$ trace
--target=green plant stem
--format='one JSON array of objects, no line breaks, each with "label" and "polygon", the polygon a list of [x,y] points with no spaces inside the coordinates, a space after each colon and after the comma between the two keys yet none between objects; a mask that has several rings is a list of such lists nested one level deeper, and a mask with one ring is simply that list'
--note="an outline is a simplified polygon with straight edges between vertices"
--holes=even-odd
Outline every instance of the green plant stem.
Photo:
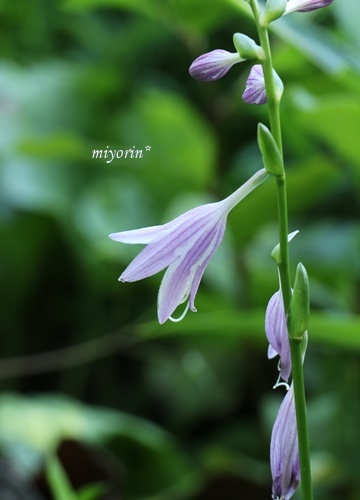
[{"label": "green plant stem", "polygon": [[[303,366],[302,342],[290,339],[290,344],[292,364],[292,373],[294,390],[299,446],[299,452],[301,476],[301,487],[303,500],[313,500],[308,431]],[[266,57],[262,62],[266,91],[271,131],[283,159],[280,111],[280,103],[276,94],[271,51],[267,26],[261,26],[259,10],[257,0],[249,0],[253,12],[257,28],[261,46]],[[285,312],[288,313],[292,294],[290,276],[288,233],[288,219],[286,178],[285,170],[282,176],[276,178],[279,224],[280,257],[279,270]]]}]

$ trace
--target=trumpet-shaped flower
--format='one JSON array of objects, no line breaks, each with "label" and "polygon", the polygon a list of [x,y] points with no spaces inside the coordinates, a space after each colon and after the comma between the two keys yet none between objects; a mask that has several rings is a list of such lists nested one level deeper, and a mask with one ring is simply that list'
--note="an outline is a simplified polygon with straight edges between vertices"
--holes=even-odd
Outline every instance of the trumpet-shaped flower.
[{"label": "trumpet-shaped flower", "polygon": [[195,79],[203,81],[213,81],[222,78],[231,68],[235,64],[243,61],[246,59],[241,58],[238,52],[234,53],[231,53],[225,50],[217,49],[199,56],[192,64],[189,69],[190,75]]},{"label": "trumpet-shaped flower", "polygon": [[170,222],[160,226],[156,226],[110,234],[113,240],[130,244],[147,244],[121,275],[119,280],[123,282],[134,282],[153,275],[167,268],[160,287],[158,297],[158,319],[161,324],[171,317],[176,308],[182,303],[187,302],[186,310],[180,319],[184,316],[188,308],[195,312],[194,300],[202,277],[206,267],[222,239],[225,230],[227,217],[230,211],[246,196],[266,179],[269,174],[263,169],[257,172],[243,185],[227,198],[219,202],[203,205],[186,212]]},{"label": "trumpet-shaped flower", "polygon": [[293,385],[291,385],[279,409],[277,417],[272,432],[270,450],[270,456],[271,470],[273,481],[272,491],[274,500],[289,500],[295,492],[300,482],[300,471],[298,441],[294,395]]},{"label": "trumpet-shaped flower", "polygon": [[[259,105],[267,103],[267,97],[266,93],[265,82],[262,65],[258,64],[252,67],[248,78],[246,83],[246,87],[242,97],[245,102],[249,104],[255,104]],[[280,100],[284,89],[283,83],[277,73],[273,69],[275,87],[276,95],[277,99]]]},{"label": "trumpet-shaped flower", "polygon": [[288,0],[285,13],[286,14],[294,12],[308,12],[322,8],[332,4],[334,0]]},{"label": "trumpet-shaped flower", "polygon": [[282,379],[287,382],[291,372],[291,360],[290,347],[283,300],[281,291],[279,289],[271,298],[266,309],[265,322],[265,330],[267,338],[269,342],[268,353],[268,358],[271,359],[278,355],[280,356],[280,374]]}]

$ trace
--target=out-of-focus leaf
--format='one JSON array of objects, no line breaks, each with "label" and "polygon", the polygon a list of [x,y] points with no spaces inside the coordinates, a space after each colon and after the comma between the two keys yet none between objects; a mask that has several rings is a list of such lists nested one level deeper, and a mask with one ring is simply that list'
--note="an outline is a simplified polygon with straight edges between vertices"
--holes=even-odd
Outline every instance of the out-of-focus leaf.
[{"label": "out-of-focus leaf", "polygon": [[[0,445],[3,453],[27,474],[34,473],[40,466],[43,456],[54,451],[57,445],[63,437],[94,443],[107,443],[112,451],[118,453],[117,457],[124,465],[127,470],[127,491],[140,492],[144,496],[177,486],[181,488],[191,488],[197,473],[192,470],[188,461],[171,436],[160,428],[145,420],[124,413],[106,409],[91,408],[63,396],[42,396],[27,398],[11,394],[2,394],[0,398]],[[142,478],[142,483],[138,481],[138,473]],[[58,479],[57,468],[54,473]]]},{"label": "out-of-focus leaf", "polygon": [[341,2],[334,2],[332,8],[335,14],[342,29],[343,34],[348,37],[350,43],[355,44],[359,50],[360,46],[360,32],[359,28],[360,10],[360,3],[356,0],[347,0],[345,8]]},{"label": "out-of-focus leaf", "polygon": [[54,496],[54,500],[77,500],[78,498],[72,487],[62,466],[59,460],[55,455],[51,455],[47,460],[47,466],[46,468],[47,478],[53,494]]},{"label": "out-of-focus leaf", "polygon": [[[304,132],[320,138],[330,147],[336,151],[353,164],[360,168],[360,159],[357,147],[359,139],[360,107],[359,100],[348,96],[340,95],[325,97],[311,100],[307,106],[304,100],[299,100],[299,106],[297,112],[294,117],[296,122],[300,124]],[[341,133],[339,133],[339,124],[341,124]]]},{"label": "out-of-focus leaf", "polygon": [[[125,146],[141,145],[144,149],[148,144],[151,148],[136,165],[138,175],[142,178],[151,186],[153,191],[179,191],[178,183],[188,188],[203,188],[212,176],[216,154],[216,141],[211,131],[204,120],[200,117],[185,98],[170,92],[148,91],[136,97],[130,108],[118,118],[118,128],[120,132],[119,143]],[[135,168],[134,160],[129,159],[124,162],[130,165]]]},{"label": "out-of-focus leaf", "polygon": [[101,494],[106,490],[106,488],[102,483],[99,483],[95,484],[87,485],[83,487],[77,492],[78,498],[80,500],[96,500],[100,498],[101,498]]},{"label": "out-of-focus leaf", "polygon": [[6,161],[0,170],[0,180],[2,184],[3,195],[8,205],[30,210],[45,210],[56,213],[63,210],[68,204],[70,197],[70,192],[68,181],[68,170],[61,165],[55,163],[48,165],[46,163],[28,159],[26,157]]},{"label": "out-of-focus leaf", "polygon": [[[328,31],[318,25],[310,23],[306,18],[289,18],[292,16],[286,16],[286,18],[278,20],[272,26],[274,32],[286,42],[295,47],[321,68],[330,73],[341,73],[352,64],[348,59],[352,55],[352,51],[347,55],[345,51],[340,45],[333,42]],[[359,69],[359,64],[356,68]]]},{"label": "out-of-focus leaf", "polygon": [[63,6],[66,10],[75,11],[80,11],[99,8],[110,8],[110,7],[123,9],[147,15],[153,17],[155,9],[156,12],[156,5],[154,9],[154,3],[154,2],[150,0],[64,0],[64,4]]},{"label": "out-of-focus leaf", "polygon": [[[337,170],[336,165],[324,156],[314,155],[305,159],[301,160],[295,165],[288,169],[288,199],[289,211],[292,215],[297,214],[315,205],[319,204],[322,197],[327,195],[334,187],[339,180],[341,173]],[[229,222],[236,237],[236,241],[244,244],[252,235],[256,234],[263,225],[275,220],[277,211],[276,202],[275,187],[273,179],[269,179],[253,193],[243,200],[239,206],[233,210],[234,213],[229,215]],[[234,217],[239,217],[241,222],[233,226],[233,220],[239,220]],[[306,196],[299,196],[299,193],[306,193]],[[298,228],[289,228],[293,230]]]},{"label": "out-of-focus leaf", "polygon": [[80,140],[80,138],[73,134],[63,132],[61,133],[47,135],[27,137],[20,140],[17,146],[19,152],[23,155],[30,155],[28,156],[42,159],[60,159],[64,161],[84,160],[84,158],[88,157],[91,149],[89,145]]},{"label": "out-of-focus leaf", "polygon": [[[172,0],[168,1],[175,20],[179,17],[183,23],[189,28],[202,32],[207,32],[213,28],[219,26],[219,23],[224,23],[229,17],[233,15],[231,7],[229,8],[227,0],[219,0],[215,2],[211,2],[211,9],[208,0],[199,0],[195,1],[191,0]],[[231,38],[229,42],[231,43]]]},{"label": "out-of-focus leaf", "polygon": [[[250,340],[256,343],[266,344],[266,339],[264,331],[264,310],[242,311],[228,310],[211,313],[202,311],[201,314],[188,314],[181,324],[168,322],[160,326],[154,322],[139,325],[138,332],[142,338],[156,338],[168,335],[180,336],[185,335],[205,335],[222,337],[227,336]],[[310,316],[309,335],[311,342],[347,349],[360,349],[360,320],[357,316],[313,311]]]}]

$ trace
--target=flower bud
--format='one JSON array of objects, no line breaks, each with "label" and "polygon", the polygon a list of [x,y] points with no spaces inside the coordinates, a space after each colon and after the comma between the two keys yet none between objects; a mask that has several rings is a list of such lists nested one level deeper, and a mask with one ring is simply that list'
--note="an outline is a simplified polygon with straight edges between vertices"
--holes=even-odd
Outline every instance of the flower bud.
[{"label": "flower bud", "polygon": [[[278,243],[274,248],[271,253],[271,256],[279,267],[280,263],[281,265],[280,247],[280,244]],[[300,231],[296,230],[288,234],[288,242],[291,242],[292,240],[299,232]]]},{"label": "flower bud", "polygon": [[225,50],[217,49],[199,56],[192,64],[189,69],[190,75],[195,79],[203,81],[211,81],[219,79],[227,73],[233,65],[244,60],[240,57],[238,53],[231,53]]},{"label": "flower bud", "polygon": [[300,262],[297,267],[293,293],[290,304],[288,322],[289,335],[294,340],[302,340],[308,327],[310,314],[310,297],[308,276],[305,268]]},{"label": "flower bud", "polygon": [[259,123],[258,128],[258,142],[259,146],[262,156],[264,166],[267,172],[277,177],[281,177],[284,173],[283,161],[277,145],[269,129],[263,124]]},{"label": "flower bud", "polygon": [[241,58],[246,59],[258,59],[260,60],[264,58],[264,52],[262,48],[256,44],[254,40],[247,36],[243,34],[239,33],[235,33],[233,37],[233,42],[235,47]]},{"label": "flower bud", "polygon": [[332,4],[334,0],[288,0],[285,13],[286,14],[294,12],[308,12],[322,8]]},{"label": "flower bud", "polygon": [[269,343],[268,352],[268,358],[271,359],[278,355],[280,356],[280,374],[282,379],[286,382],[288,381],[291,371],[291,360],[290,347],[283,300],[281,290],[278,290],[271,298],[267,306],[265,317],[265,332]]},{"label": "flower bud", "polygon": [[[259,64],[252,67],[248,78],[246,84],[245,92],[243,93],[242,97],[245,102],[249,104],[256,104],[258,105],[265,104],[267,101],[265,82],[262,65]],[[280,101],[284,88],[283,84],[280,78],[274,70],[273,70],[275,89],[275,96],[278,101]]]},{"label": "flower bud", "polygon": [[261,18],[261,25],[265,26],[281,17],[285,12],[287,4],[287,0],[267,0],[264,12]]},{"label": "flower bud", "polygon": [[270,449],[270,460],[273,483],[272,491],[274,500],[289,500],[294,494],[299,485],[300,477],[299,448],[293,385],[292,383],[279,409],[277,417],[272,431]]}]

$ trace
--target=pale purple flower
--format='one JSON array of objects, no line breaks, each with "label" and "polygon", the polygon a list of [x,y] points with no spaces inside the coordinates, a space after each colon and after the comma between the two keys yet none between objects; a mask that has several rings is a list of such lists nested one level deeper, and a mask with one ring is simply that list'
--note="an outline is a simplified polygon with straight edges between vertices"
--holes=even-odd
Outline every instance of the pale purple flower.
[{"label": "pale purple flower", "polygon": [[163,225],[110,234],[110,238],[123,243],[134,244],[148,244],[130,264],[118,279],[124,282],[134,282],[156,274],[164,269],[168,268],[162,280],[158,296],[158,319],[161,324],[171,317],[176,308],[182,303],[187,302],[186,309],[181,319],[189,308],[195,312],[194,300],[203,274],[207,265],[222,239],[225,229],[228,214],[238,203],[267,178],[268,175],[264,169],[257,172],[243,185],[227,198],[219,202],[203,205],[193,209]]},{"label": "pale purple flower", "polygon": [[288,0],[285,13],[286,14],[294,12],[308,12],[322,8],[332,4],[334,0]]},{"label": "pale purple flower", "polygon": [[205,81],[213,81],[222,78],[230,69],[235,64],[244,61],[237,52],[235,53],[231,53],[225,50],[217,49],[199,56],[192,64],[189,69],[190,75],[195,79]]},{"label": "pale purple flower", "polygon": [[[262,65],[258,64],[252,67],[248,78],[246,83],[246,87],[242,97],[245,102],[249,104],[255,104],[259,105],[267,103],[267,97],[266,93],[265,82]],[[283,84],[280,78],[274,70],[273,70],[275,86],[276,96],[279,101],[284,89]]]},{"label": "pale purple flower", "polygon": [[279,409],[278,414],[272,432],[270,448],[270,460],[273,483],[272,491],[274,500],[289,500],[295,492],[300,482],[300,470],[299,457],[298,438],[293,385],[292,383]]},{"label": "pale purple flower", "polygon": [[281,291],[279,289],[271,298],[266,309],[265,320],[265,330],[267,338],[269,342],[268,353],[268,358],[271,359],[278,355],[280,356],[280,374],[282,379],[286,382],[288,381],[291,371],[291,360],[290,347],[283,300]]}]

